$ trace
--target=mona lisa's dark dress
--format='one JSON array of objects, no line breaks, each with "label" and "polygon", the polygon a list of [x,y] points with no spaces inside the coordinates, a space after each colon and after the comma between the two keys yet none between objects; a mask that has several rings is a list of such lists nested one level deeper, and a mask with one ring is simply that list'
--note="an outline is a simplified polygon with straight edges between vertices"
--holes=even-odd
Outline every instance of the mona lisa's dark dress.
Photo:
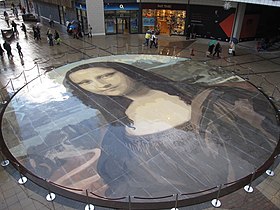
[{"label": "mona lisa's dark dress", "polygon": [[[120,122],[115,122],[110,125],[101,145],[102,151],[98,163],[98,173],[109,187],[104,194],[109,197],[117,197],[129,195],[147,197],[167,196],[171,194],[196,192],[237,180],[249,174],[262,165],[271,154],[276,146],[278,129],[273,113],[263,113],[266,107],[272,109],[263,96],[256,92],[244,90],[240,88],[222,86],[204,90],[192,101],[192,120],[178,127],[151,135],[133,136],[127,134],[125,130],[134,128],[127,128]],[[265,107],[254,107],[254,104],[261,104]]]}]

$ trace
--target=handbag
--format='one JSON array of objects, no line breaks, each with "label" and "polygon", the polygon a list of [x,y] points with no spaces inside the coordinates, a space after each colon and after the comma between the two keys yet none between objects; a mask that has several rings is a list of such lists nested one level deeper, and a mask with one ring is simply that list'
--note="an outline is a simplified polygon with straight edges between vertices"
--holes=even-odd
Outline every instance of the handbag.
[{"label": "handbag", "polygon": [[229,48],[228,53],[231,54],[233,53],[233,49],[231,48]]}]

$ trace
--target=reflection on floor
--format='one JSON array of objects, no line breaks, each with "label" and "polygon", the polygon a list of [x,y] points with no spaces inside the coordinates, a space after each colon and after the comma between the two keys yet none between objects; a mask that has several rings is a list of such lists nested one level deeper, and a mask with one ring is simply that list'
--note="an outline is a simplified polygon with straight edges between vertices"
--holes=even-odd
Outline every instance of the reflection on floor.
[{"label": "reflection on floor", "polygon": [[[13,156],[26,168],[42,178],[70,188],[87,189],[98,195],[113,198],[131,195],[148,198],[199,191],[237,180],[251,173],[265,163],[275,149],[279,138],[279,129],[274,109],[265,96],[249,83],[240,77],[213,69],[205,64],[192,62],[188,59],[173,59],[167,56],[127,55],[91,59],[78,62],[55,69],[48,74],[30,83],[15,96],[8,105],[3,116],[2,131],[5,142]],[[169,77],[165,72],[172,67],[181,73]]]}]

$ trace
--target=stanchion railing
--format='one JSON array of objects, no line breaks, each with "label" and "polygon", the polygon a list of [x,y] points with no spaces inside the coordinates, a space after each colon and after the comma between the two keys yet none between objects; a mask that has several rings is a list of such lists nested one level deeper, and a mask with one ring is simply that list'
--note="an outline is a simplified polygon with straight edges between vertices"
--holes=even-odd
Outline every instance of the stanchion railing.
[{"label": "stanchion railing", "polygon": [[218,186],[218,190],[216,198],[211,201],[211,203],[214,207],[219,208],[221,205],[221,201],[219,199],[221,190],[223,185],[222,184]]}]

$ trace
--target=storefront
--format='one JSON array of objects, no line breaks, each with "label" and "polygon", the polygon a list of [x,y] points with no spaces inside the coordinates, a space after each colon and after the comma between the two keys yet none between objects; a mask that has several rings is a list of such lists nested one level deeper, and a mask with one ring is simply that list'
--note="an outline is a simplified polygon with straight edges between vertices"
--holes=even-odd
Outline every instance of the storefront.
[{"label": "storefront", "polygon": [[136,4],[124,4],[108,3],[104,5],[105,27],[105,33],[108,34],[128,34],[139,33],[139,23],[138,19],[139,15],[139,6]]},{"label": "storefront", "polygon": [[185,33],[186,17],[187,5],[163,4],[142,4],[142,33],[145,33],[148,29],[152,30],[157,31],[161,34],[176,35],[184,35]]},{"label": "storefront", "polygon": [[85,1],[81,1],[79,2],[75,2],[76,13],[77,19],[81,24],[82,30],[83,32],[87,32],[88,30],[87,12],[86,4]]}]

